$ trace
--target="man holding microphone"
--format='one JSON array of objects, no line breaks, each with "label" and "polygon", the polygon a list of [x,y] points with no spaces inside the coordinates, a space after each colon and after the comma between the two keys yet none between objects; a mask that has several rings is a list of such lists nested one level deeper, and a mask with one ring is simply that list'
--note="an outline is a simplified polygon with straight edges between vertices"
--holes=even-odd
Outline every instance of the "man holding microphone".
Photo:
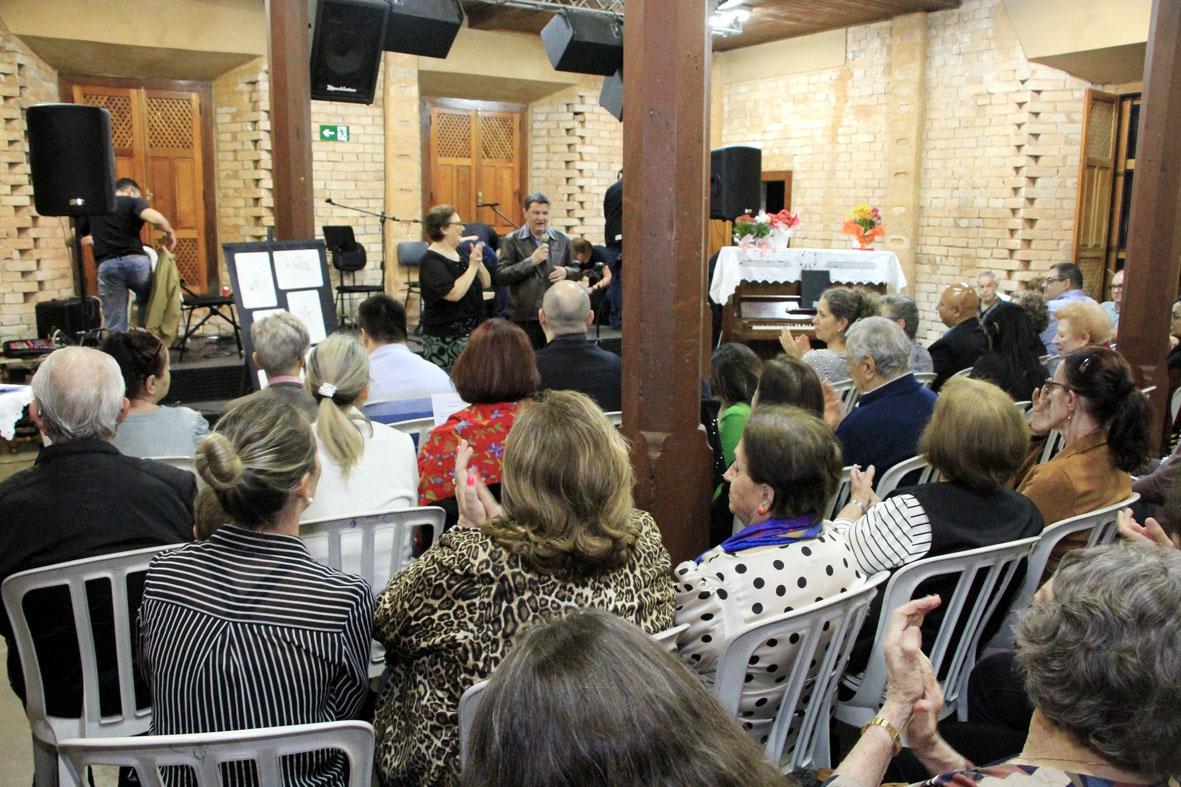
[{"label": "man holding microphone", "polygon": [[509,319],[524,329],[529,336],[535,350],[545,346],[546,339],[537,317],[546,291],[553,283],[569,278],[576,279],[580,274],[570,239],[567,235],[550,227],[550,201],[543,193],[532,193],[524,200],[525,224],[517,231],[505,237],[502,241],[496,276],[498,283],[509,286],[510,296]]}]

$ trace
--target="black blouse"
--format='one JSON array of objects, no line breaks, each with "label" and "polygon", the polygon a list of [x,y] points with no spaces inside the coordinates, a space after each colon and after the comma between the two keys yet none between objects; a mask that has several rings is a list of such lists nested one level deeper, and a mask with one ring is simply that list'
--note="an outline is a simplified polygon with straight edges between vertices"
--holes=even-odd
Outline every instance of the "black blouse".
[{"label": "black blouse", "polygon": [[419,322],[426,335],[450,337],[466,335],[474,329],[483,316],[483,295],[478,276],[474,278],[466,294],[458,301],[447,301],[444,296],[452,290],[456,282],[468,269],[468,253],[458,249],[459,261],[453,261],[429,248],[420,262],[419,277],[422,292],[423,312]]}]

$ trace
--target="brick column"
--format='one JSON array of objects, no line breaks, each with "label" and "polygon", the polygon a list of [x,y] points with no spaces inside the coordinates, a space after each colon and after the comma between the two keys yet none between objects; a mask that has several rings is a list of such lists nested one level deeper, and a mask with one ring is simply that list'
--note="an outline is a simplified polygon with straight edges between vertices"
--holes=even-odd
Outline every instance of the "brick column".
[{"label": "brick column", "polygon": [[915,249],[917,245],[920,189],[920,168],[925,112],[925,70],[927,46],[927,22],[925,12],[892,18],[890,28],[890,87],[888,111],[887,184],[883,213],[887,229],[886,246],[897,254],[908,282],[908,291],[914,293],[916,276]]}]

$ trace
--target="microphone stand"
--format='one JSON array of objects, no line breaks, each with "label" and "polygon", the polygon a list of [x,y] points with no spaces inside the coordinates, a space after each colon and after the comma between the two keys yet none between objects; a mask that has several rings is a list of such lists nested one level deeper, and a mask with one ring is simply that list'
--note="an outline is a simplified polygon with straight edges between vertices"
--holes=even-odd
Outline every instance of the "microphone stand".
[{"label": "microphone stand", "polygon": [[499,210],[498,203],[477,203],[476,208],[489,208],[499,217],[507,223],[517,229],[519,229],[521,225],[518,224],[505,214]]},{"label": "microphone stand", "polygon": [[[410,224],[422,222],[418,219],[402,218],[386,214],[383,210],[377,212],[362,208],[343,204],[335,201],[330,197],[325,199],[326,204],[375,217],[379,219],[381,239],[381,274],[383,289],[385,282],[385,269],[387,253],[387,244],[384,226],[386,221],[390,221]],[[341,322],[347,322],[347,316]]]}]

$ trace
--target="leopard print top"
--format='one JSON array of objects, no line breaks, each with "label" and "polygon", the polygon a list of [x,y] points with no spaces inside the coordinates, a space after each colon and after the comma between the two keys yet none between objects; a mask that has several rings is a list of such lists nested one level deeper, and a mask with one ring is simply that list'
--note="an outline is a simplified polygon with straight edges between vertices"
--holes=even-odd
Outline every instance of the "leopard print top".
[{"label": "leopard print top", "polygon": [[632,516],[641,529],[629,563],[613,572],[576,582],[534,572],[479,529],[451,529],[437,544],[392,580],[376,602],[373,634],[386,648],[389,679],[379,698],[375,715],[378,772],[383,785],[444,785],[456,783],[459,775],[458,702],[465,689],[490,675],[525,629],[532,623],[571,608],[601,608],[637,624],[652,634],[673,626],[674,605],[669,556],[661,542],[659,531],[650,514],[634,509]]}]

